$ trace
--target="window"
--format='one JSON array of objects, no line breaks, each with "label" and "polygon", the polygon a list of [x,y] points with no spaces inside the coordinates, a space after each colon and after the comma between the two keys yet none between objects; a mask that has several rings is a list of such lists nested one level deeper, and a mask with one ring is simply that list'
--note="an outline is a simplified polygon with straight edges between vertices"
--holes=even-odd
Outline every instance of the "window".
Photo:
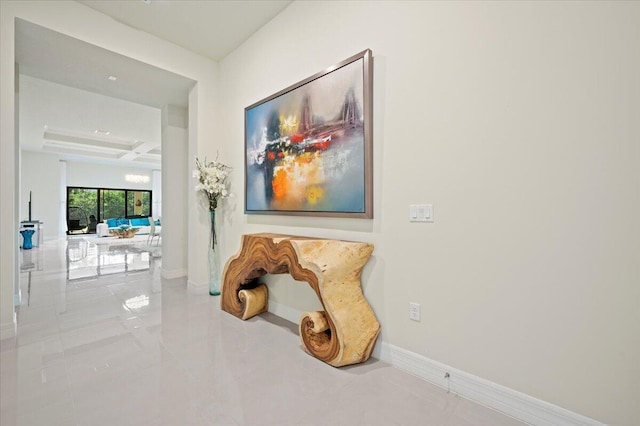
[{"label": "window", "polygon": [[95,233],[97,220],[97,210],[98,190],[89,188],[67,188],[67,223],[68,229],[67,233]]},{"label": "window", "polygon": [[125,191],[122,190],[99,189],[100,197],[99,204],[100,208],[100,212],[99,219],[122,218],[126,217],[125,204]]},{"label": "window", "polygon": [[148,191],[127,191],[126,195],[127,205],[127,211],[130,215],[134,216],[147,217],[151,216],[151,193]]},{"label": "window", "polygon": [[67,215],[68,233],[96,233],[96,224],[110,218],[123,218],[146,217],[151,216],[152,192],[147,190],[135,190],[119,189],[72,187],[67,187]]}]

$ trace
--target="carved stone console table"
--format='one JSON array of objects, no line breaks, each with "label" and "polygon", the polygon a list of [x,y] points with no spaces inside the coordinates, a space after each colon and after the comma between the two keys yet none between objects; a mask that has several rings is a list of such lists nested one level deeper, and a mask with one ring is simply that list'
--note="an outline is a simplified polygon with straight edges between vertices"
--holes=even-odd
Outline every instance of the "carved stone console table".
[{"label": "carved stone console table", "polygon": [[303,313],[299,326],[299,331],[303,347],[308,353],[333,366],[338,367],[363,362],[369,358],[380,330],[380,326],[370,306],[363,295],[360,283],[361,270],[371,256],[373,244],[263,233],[243,235],[241,249],[236,255],[228,260],[224,268],[221,304],[223,310],[244,320],[266,311],[268,298],[267,286],[257,280],[263,275],[289,273],[295,280],[307,282],[316,293],[325,311]]}]

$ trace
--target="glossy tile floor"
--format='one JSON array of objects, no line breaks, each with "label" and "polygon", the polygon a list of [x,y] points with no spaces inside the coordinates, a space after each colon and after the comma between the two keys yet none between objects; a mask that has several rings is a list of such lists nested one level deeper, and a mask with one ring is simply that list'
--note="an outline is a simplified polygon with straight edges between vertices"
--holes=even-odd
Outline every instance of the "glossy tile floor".
[{"label": "glossy tile floor", "polygon": [[[335,369],[305,354],[299,344],[296,325],[268,313],[244,322],[220,310],[219,298],[188,290],[184,279],[166,280],[160,278],[161,257],[158,248],[151,251],[128,249],[102,250],[86,240],[80,241],[60,239],[22,253],[21,285],[23,302],[18,314],[18,338],[2,341],[0,379],[1,425],[422,425],[518,425],[522,423],[468,401],[374,359],[361,365]],[[84,278],[71,274],[69,268],[86,269]],[[108,273],[98,274],[98,265],[109,265]]]}]

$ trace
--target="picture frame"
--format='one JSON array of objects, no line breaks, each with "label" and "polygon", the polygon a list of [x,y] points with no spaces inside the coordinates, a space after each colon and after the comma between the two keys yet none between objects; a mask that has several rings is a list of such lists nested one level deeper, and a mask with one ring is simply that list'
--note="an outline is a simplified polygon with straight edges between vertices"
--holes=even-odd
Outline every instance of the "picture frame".
[{"label": "picture frame", "polygon": [[372,158],[372,86],[373,70],[371,49],[367,49],[245,108],[245,214],[253,214],[361,218],[373,218]]}]

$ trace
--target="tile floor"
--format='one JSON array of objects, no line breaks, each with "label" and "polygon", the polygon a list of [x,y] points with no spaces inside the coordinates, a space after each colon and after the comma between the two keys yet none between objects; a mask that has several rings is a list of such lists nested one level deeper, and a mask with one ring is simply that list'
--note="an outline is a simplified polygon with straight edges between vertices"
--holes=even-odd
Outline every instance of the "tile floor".
[{"label": "tile floor", "polygon": [[521,425],[518,421],[459,397],[374,359],[360,365],[335,369],[309,356],[300,348],[296,325],[267,313],[244,322],[220,310],[219,298],[188,290],[184,279],[165,280],[160,277],[161,258],[158,252],[111,250],[74,240],[46,241],[41,247],[22,252],[21,284],[23,299],[18,315],[18,338],[1,341],[0,379],[1,425],[371,425]]}]

